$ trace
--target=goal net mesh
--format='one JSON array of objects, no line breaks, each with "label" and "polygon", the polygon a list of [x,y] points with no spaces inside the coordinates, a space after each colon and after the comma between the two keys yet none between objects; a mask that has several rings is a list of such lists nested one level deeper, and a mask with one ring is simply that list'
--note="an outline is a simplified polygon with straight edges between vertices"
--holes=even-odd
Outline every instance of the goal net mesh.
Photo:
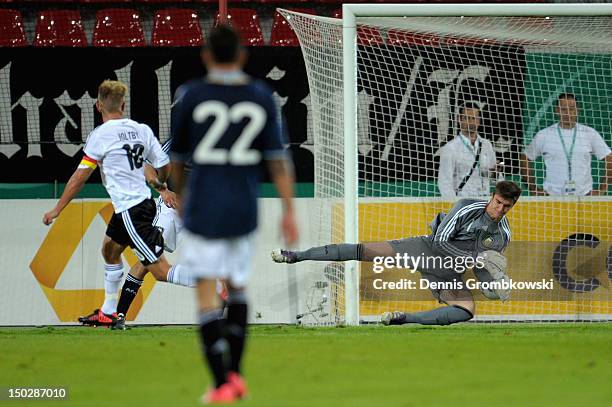
[{"label": "goal net mesh", "polygon": [[[429,234],[429,224],[438,212],[447,212],[460,197],[487,198],[499,179],[515,180],[524,190],[522,198],[508,216],[512,231],[512,242],[505,253],[509,260],[508,273],[513,281],[523,283],[507,302],[487,300],[478,290],[472,290],[476,304],[476,321],[587,321],[610,319],[609,291],[612,274],[612,218],[612,203],[609,196],[530,196],[530,190],[543,184],[546,173],[541,157],[530,163],[536,185],[527,185],[521,175],[521,156],[538,131],[559,122],[554,110],[560,93],[574,93],[579,107],[578,122],[596,129],[608,144],[612,146],[612,57],[612,20],[602,17],[411,17],[357,18],[357,125],[358,161],[358,241],[371,242]],[[320,205],[319,218],[312,220],[318,227],[318,240],[304,243],[312,246],[344,241],[343,197],[344,193],[343,67],[342,20],[282,11],[300,40],[309,79],[315,165],[315,197]],[[420,311],[438,306],[429,289],[419,289],[419,274],[397,268],[374,274],[372,262],[359,264],[359,304],[361,321],[375,321],[383,311]],[[441,196],[438,176],[441,148],[460,134],[460,108],[469,103],[480,111],[479,136],[491,142],[495,157],[480,156],[475,179],[483,185],[460,192]],[[305,270],[321,293],[321,300],[313,299],[311,306],[321,311],[304,318],[303,323],[341,323],[344,318],[344,280],[342,263],[310,262]],[[460,152],[453,157],[452,172],[460,179],[471,170],[474,159],[465,160]],[[593,189],[597,189],[605,171],[605,162],[592,155]],[[382,282],[416,281],[417,289],[383,287]],[[535,290],[528,282],[549,283]],[[475,278],[468,270],[463,281]]]}]

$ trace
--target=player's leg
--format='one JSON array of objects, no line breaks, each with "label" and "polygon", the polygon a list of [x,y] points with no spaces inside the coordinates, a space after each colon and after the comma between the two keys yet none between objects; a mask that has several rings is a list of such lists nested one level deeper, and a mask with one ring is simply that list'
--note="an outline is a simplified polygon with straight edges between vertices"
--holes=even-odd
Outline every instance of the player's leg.
[{"label": "player's leg", "polygon": [[105,264],[104,282],[105,290],[105,299],[101,308],[94,310],[92,314],[79,318],[79,321],[85,325],[102,326],[108,326],[112,325],[116,317],[116,311],[118,300],[118,293],[124,272],[124,266],[122,262],[121,255],[129,242],[129,238],[123,227],[120,216],[114,214],[107,227],[106,233],[103,242],[101,251]]},{"label": "player's leg", "polygon": [[254,246],[254,235],[248,235],[228,240],[224,248],[229,277],[225,280],[228,291],[227,303],[226,336],[229,345],[230,359],[228,381],[234,388],[237,394],[241,399],[247,395],[247,387],[242,375],[241,363],[247,337],[247,326],[248,304],[246,293],[246,286],[251,274]]},{"label": "player's leg", "polygon": [[[126,315],[141,286],[142,286],[144,278],[148,272],[144,265],[138,262],[133,265],[124,282],[117,307],[117,314]],[[121,322],[125,325],[125,320]]]},{"label": "player's leg", "polygon": [[[185,286],[195,286],[195,280],[191,275],[186,273],[180,265],[171,266],[163,255],[165,244],[164,237],[168,237],[172,234],[174,229],[169,227],[165,229],[152,225],[156,218],[158,225],[160,220],[167,219],[163,212],[158,217],[158,210],[156,205],[153,200],[148,200],[122,213],[122,218],[130,237],[130,244],[141,262],[152,275],[159,281],[163,281]],[[177,241],[174,235],[172,240]]]},{"label": "player's leg", "polygon": [[384,313],[381,322],[386,325],[420,324],[423,325],[448,325],[460,322],[464,322],[472,319],[474,315],[475,305],[471,293],[467,290],[442,290],[440,293],[440,302],[447,304],[447,306],[421,312],[411,313],[406,313],[397,311]]},{"label": "player's leg", "polygon": [[121,256],[126,247],[125,245],[118,243],[108,236],[105,236],[103,243],[102,253],[105,263],[105,275],[104,279],[105,283],[105,300],[102,306],[101,310],[104,314],[109,315],[115,314],[118,300],[118,292],[124,273],[124,267]]},{"label": "player's leg", "polygon": [[157,281],[166,282],[177,285],[188,287],[196,287],[196,278],[190,273],[180,264],[173,265],[168,262],[163,254],[155,263],[147,264],[146,269],[149,272],[154,276]]},{"label": "player's leg", "polygon": [[[161,231],[165,250],[171,252],[175,250],[177,238],[177,228],[175,224],[178,220],[178,215],[174,209],[168,208],[164,205],[162,201],[158,201],[156,207],[157,211],[152,224]],[[125,280],[121,293],[117,307],[117,313],[126,315],[142,284],[145,276],[150,271],[140,262],[133,265]],[[168,281],[168,275],[173,269],[164,259],[158,267],[153,267],[154,275],[158,280],[164,281]],[[192,279],[183,285],[195,286],[195,281]],[[177,272],[179,279],[183,278],[181,274]]]},{"label": "player's leg", "polygon": [[126,246],[119,244],[107,236],[105,236],[102,249],[102,253],[105,263],[104,283],[105,291],[105,298],[102,307],[95,310],[89,315],[81,317],[78,320],[85,325],[100,326],[111,326],[114,322],[117,316],[118,293],[124,272],[124,267],[121,258],[121,254]]},{"label": "player's leg", "polygon": [[229,361],[229,369],[227,378],[234,388],[240,398],[244,398],[247,394],[247,388],[246,383],[242,377],[241,364],[247,333],[247,324],[248,304],[245,289],[234,287],[228,282],[227,286],[228,290],[228,295],[226,300],[227,316],[225,324],[226,326],[226,337],[229,347],[230,360]]},{"label": "player's leg", "polygon": [[204,399],[205,403],[214,402],[230,402],[239,399],[234,386],[227,382],[227,367],[224,362],[224,356],[229,347],[225,334],[224,320],[222,318],[222,310],[219,298],[216,294],[217,279],[225,279],[229,271],[228,260],[233,256],[227,239],[207,239],[201,236],[186,232],[182,242],[181,257],[180,261],[187,271],[198,278],[196,293],[197,293],[199,329],[199,335],[202,346],[202,351],[213,376],[215,386],[205,394]]},{"label": "player's leg", "polygon": [[219,298],[216,294],[216,280],[207,278],[199,279],[196,287],[198,306],[199,335],[204,358],[206,360],[214,380],[214,387],[207,392],[203,397],[204,403],[223,402],[230,402],[235,401],[238,397],[233,385],[228,382],[228,372],[225,364],[224,357],[228,349],[228,344],[227,340],[224,336],[224,321],[221,317],[222,310]]},{"label": "player's leg", "polygon": [[[439,302],[447,304],[447,306],[427,311],[414,313],[394,312],[387,312],[382,315],[381,322],[386,325],[399,325],[409,323],[413,323],[425,325],[447,325],[459,322],[463,322],[473,318],[474,302],[470,291],[461,287],[457,289],[431,290],[433,295]],[[428,239],[422,236],[418,237],[389,241],[396,253],[407,253],[425,258],[430,258],[440,256],[430,246]],[[462,276],[452,269],[438,268],[434,267],[420,270],[421,278],[427,280],[431,283],[450,283],[458,286],[462,280]]]},{"label": "player's leg", "polygon": [[[127,241],[135,254],[145,268],[149,265],[157,262],[159,258],[163,255],[163,239],[160,230],[152,225],[153,221],[157,213],[155,202],[151,199],[148,199],[135,206],[118,214],[121,223],[116,226],[126,235]],[[125,329],[125,314],[130,305],[137,293],[138,289],[142,283],[141,279],[131,278],[126,280],[122,291],[121,312],[117,312],[117,318],[113,326],[114,329]],[[135,271],[139,274],[143,271]]]},{"label": "player's leg", "polygon": [[345,261],[349,260],[370,261],[379,256],[395,256],[395,250],[389,242],[374,242],[372,243],[366,243],[352,244],[348,243],[336,244],[331,244],[323,246],[315,247],[302,251],[292,251],[281,249],[274,250],[271,255],[274,261],[280,263],[295,263],[307,260],[318,261]]}]

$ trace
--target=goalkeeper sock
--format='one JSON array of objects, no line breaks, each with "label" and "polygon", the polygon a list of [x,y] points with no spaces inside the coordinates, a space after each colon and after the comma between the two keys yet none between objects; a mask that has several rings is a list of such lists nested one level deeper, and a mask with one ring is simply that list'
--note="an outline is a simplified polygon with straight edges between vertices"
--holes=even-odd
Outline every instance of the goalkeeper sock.
[{"label": "goalkeeper sock", "polygon": [[248,305],[244,291],[231,291],[227,300],[227,305],[226,336],[230,350],[230,363],[229,370],[240,374],[240,364],[246,339],[247,313]]},{"label": "goalkeeper sock", "polygon": [[309,260],[328,261],[362,260],[361,259],[363,249],[362,244],[351,244],[346,243],[342,244],[332,244],[319,247],[314,247],[304,251],[296,252],[297,261]]},{"label": "goalkeeper sock", "polygon": [[196,280],[193,275],[186,270],[183,266],[179,265],[174,265],[169,269],[167,276],[167,282],[178,285],[189,287],[194,287],[196,284]]},{"label": "goalkeeper sock", "polygon": [[105,274],[104,278],[105,296],[105,300],[101,308],[103,313],[110,315],[116,312],[117,308],[117,299],[119,287],[123,276],[123,263],[118,264],[105,264]]},{"label": "goalkeeper sock", "polygon": [[212,309],[214,310],[201,311],[199,316],[200,332],[200,337],[204,356],[207,361],[214,378],[215,382],[217,388],[226,383],[226,368],[224,362],[224,354],[228,347],[227,341],[222,337],[223,323],[220,309]]},{"label": "goalkeeper sock", "polygon": [[405,323],[415,323],[425,325],[449,325],[454,323],[467,321],[473,318],[473,314],[465,308],[455,305],[453,305],[444,307],[422,312],[414,313],[405,313]]},{"label": "goalkeeper sock", "polygon": [[133,277],[129,272],[124,283],[118,305],[117,306],[117,313],[120,314],[126,315],[143,282],[144,281]]}]

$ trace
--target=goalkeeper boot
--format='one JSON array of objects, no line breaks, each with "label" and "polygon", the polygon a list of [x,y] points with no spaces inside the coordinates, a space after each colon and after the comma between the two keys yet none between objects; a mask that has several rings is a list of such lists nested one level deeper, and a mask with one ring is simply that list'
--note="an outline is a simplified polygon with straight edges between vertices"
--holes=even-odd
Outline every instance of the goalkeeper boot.
[{"label": "goalkeeper boot", "polygon": [[229,382],[224,384],[217,388],[213,388],[208,391],[202,398],[202,404],[227,404],[235,402],[239,400],[239,398],[233,386]]},{"label": "goalkeeper boot", "polygon": [[382,324],[387,325],[401,325],[406,323],[406,317],[405,313],[398,311],[394,311],[396,312],[386,312],[382,314],[381,319]]},{"label": "goalkeeper boot", "polygon": [[125,315],[121,313],[119,314],[118,314],[114,322],[111,326],[111,330],[127,330],[128,328],[125,323]]},{"label": "goalkeeper boot", "polygon": [[229,372],[227,377],[227,381],[233,386],[236,393],[239,398],[243,399],[247,396],[248,392],[245,380],[241,375],[235,372]]},{"label": "goalkeeper boot", "polygon": [[276,249],[271,252],[271,256],[274,261],[278,263],[287,263],[292,264],[298,262],[297,258],[297,254],[294,252],[282,249]]},{"label": "goalkeeper boot", "polygon": [[114,322],[117,317],[116,313],[111,314],[107,314],[103,313],[101,309],[97,309],[92,312],[94,313],[84,317],[79,317],[78,321],[85,325],[97,327],[98,326],[103,326],[110,327]]}]

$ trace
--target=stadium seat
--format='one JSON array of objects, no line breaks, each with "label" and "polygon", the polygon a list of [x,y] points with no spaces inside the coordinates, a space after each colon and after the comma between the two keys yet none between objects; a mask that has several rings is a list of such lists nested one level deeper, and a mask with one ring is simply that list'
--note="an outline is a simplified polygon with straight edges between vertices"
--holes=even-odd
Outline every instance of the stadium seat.
[{"label": "stadium seat", "polygon": [[210,3],[214,2],[218,2],[218,0],[166,0],[135,0],[135,2],[140,3],[157,3],[155,4],[164,3],[184,3],[188,2],[195,3],[203,3],[207,2]]},{"label": "stadium seat", "polygon": [[81,3],[90,3],[94,4],[109,3],[128,3],[133,2],[130,0],[78,0],[72,2]]},{"label": "stadium seat", "polygon": [[[357,31],[357,36],[358,38],[357,43],[360,45],[378,45],[385,44],[381,34],[379,30],[375,28],[365,27],[359,27]],[[342,18],[342,9],[336,9],[332,14],[332,18]]]},{"label": "stadium seat", "polygon": [[51,46],[80,47],[88,46],[80,14],[78,10],[46,10],[39,13],[37,19],[35,31],[34,46],[40,47]]},{"label": "stadium seat", "polygon": [[[243,45],[250,46],[265,46],[259,18],[256,11],[252,9],[242,8],[228,8],[228,23],[237,29],[240,33]],[[217,12],[215,19],[214,26],[219,25],[220,16]]]},{"label": "stadium seat", "polygon": [[160,10],[155,13],[151,44],[153,46],[201,46],[203,43],[203,38],[198,16],[193,9],[166,9]]},{"label": "stadium seat", "polygon": [[399,30],[392,30],[394,29],[388,31],[387,42],[389,45],[410,46],[414,45],[416,46],[420,45],[439,46],[440,42],[440,38],[432,34],[412,33]]},{"label": "stadium seat", "polygon": [[[274,14],[273,27],[272,25],[270,45],[275,46],[299,46],[299,42],[298,39],[290,25],[284,17],[277,11]],[[306,14],[316,14],[313,9],[297,8],[290,8],[294,11]]]},{"label": "stadium seat", "polygon": [[9,9],[0,9],[0,47],[19,47],[28,45],[23,24],[23,20],[20,11]]},{"label": "stadium seat", "polygon": [[[279,7],[283,7],[284,9],[283,5],[287,3],[301,3],[312,2],[309,0],[261,0],[256,1],[259,3],[268,4],[278,4]],[[336,4],[339,1],[335,0]],[[235,0],[238,1],[240,0]]]},{"label": "stadium seat", "polygon": [[146,45],[143,31],[140,22],[140,17],[136,10],[130,9],[102,9],[97,12],[93,40],[93,45],[100,47],[137,47]]}]

